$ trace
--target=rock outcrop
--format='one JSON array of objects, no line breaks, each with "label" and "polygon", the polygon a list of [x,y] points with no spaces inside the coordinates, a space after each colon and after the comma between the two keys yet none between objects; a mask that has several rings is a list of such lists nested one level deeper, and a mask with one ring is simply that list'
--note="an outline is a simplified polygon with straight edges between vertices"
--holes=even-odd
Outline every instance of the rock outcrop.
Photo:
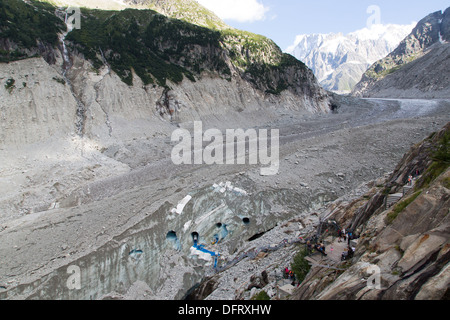
[{"label": "rock outcrop", "polygon": [[449,76],[447,71],[449,67],[449,52],[450,7],[443,13],[439,11],[435,12],[422,19],[413,30],[400,44],[396,49],[385,58],[375,63],[368,69],[352,92],[353,96],[369,97],[414,98],[446,98],[450,96]]},{"label": "rock outcrop", "polygon": [[[10,12],[15,18],[2,17],[0,20],[10,22],[0,28],[5,37],[0,44],[0,57],[5,63],[0,64],[0,86],[2,123],[0,134],[3,143],[32,143],[59,136],[82,135],[108,145],[114,137],[120,140],[152,135],[162,126],[161,119],[170,127],[170,123],[178,123],[240,112],[263,112],[274,107],[284,110],[301,110],[314,113],[326,113],[330,110],[328,94],[321,88],[311,71],[303,63],[284,53],[270,39],[232,29],[217,31],[166,17],[151,10],[139,10],[105,11],[82,9],[82,28],[73,30],[64,36],[64,12],[46,3],[34,2],[30,4],[17,0],[6,0],[1,3],[5,10],[0,12]],[[24,38],[24,28],[35,29],[37,43]],[[34,15],[38,24],[22,24],[20,16]],[[43,20],[49,25],[44,31]],[[24,110],[16,112],[18,106]]]},{"label": "rock outcrop", "polygon": [[[448,216],[450,204],[450,171],[448,167],[448,147],[450,123],[445,128],[420,144],[412,148],[388,179],[385,185],[375,186],[364,199],[330,209],[330,214],[327,219],[334,219],[342,226],[360,235],[354,257],[337,266],[341,271],[314,266],[294,295],[292,299],[317,299],[321,300],[352,299],[374,300],[381,299],[411,300],[409,299],[426,300],[448,299],[450,279],[448,269],[450,261],[450,221]],[[386,208],[383,200],[391,193],[401,191],[406,182],[407,177],[418,170],[423,174],[417,180],[415,189],[405,195],[401,201],[391,208]]]}]

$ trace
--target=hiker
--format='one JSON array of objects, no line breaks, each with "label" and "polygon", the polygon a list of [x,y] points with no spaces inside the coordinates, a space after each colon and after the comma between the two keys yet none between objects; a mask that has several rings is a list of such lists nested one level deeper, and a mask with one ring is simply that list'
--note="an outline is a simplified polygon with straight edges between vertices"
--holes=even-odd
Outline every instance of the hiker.
[{"label": "hiker", "polygon": [[325,246],[322,244],[317,244],[316,246],[316,250],[323,254],[324,256],[328,256],[327,255],[325,251]]},{"label": "hiker", "polygon": [[290,278],[291,281],[292,279],[291,285],[294,286],[295,286],[295,282],[296,280],[295,275],[293,271],[291,271]]},{"label": "hiker", "polygon": [[307,249],[309,253],[312,251],[312,247],[310,242],[308,239],[307,244]]},{"label": "hiker", "polygon": [[353,238],[353,234],[351,230],[348,231],[347,242],[349,246],[350,242]]},{"label": "hiker", "polygon": [[348,250],[347,248],[345,249],[344,250],[341,256],[341,261],[343,261],[347,259],[348,254]]},{"label": "hiker", "polygon": [[288,279],[289,274],[289,270],[286,266],[284,273],[284,278],[287,279]]},{"label": "hiker", "polygon": [[349,245],[348,247],[348,258],[351,259],[353,257],[354,251]]}]

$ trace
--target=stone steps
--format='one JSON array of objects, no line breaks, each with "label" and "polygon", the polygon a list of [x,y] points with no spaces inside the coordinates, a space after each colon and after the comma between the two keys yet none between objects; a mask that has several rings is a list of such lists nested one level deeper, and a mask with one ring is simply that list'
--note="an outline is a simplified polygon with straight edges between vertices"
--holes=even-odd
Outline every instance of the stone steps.
[{"label": "stone steps", "polygon": [[385,205],[387,209],[396,203],[402,198],[403,198],[403,193],[398,193],[394,194],[391,194],[387,196],[387,197]]}]

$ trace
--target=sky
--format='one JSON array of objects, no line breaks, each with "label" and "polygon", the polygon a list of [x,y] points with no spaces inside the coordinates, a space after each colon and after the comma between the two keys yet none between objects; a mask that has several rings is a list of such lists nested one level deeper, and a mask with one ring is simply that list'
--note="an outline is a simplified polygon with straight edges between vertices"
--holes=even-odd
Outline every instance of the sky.
[{"label": "sky", "polygon": [[275,41],[281,49],[285,50],[294,43],[296,36],[300,34],[323,33],[334,33],[341,32],[345,34],[364,28],[372,23],[407,25],[420,20],[432,12],[446,9],[450,4],[449,0],[365,0],[317,0],[313,1],[295,0],[196,0],[200,3],[214,12],[232,27],[263,35]]}]

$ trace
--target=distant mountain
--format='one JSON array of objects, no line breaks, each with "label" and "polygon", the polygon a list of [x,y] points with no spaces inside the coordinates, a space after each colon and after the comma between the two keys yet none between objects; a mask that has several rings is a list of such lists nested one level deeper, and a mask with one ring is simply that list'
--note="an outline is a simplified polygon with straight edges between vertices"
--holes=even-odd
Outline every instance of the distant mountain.
[{"label": "distant mountain", "polygon": [[360,80],[363,73],[376,61],[384,57],[397,47],[400,42],[412,29],[415,25],[374,25],[370,28],[365,28],[345,35],[341,33],[300,35],[296,39],[295,44],[287,49],[287,52],[292,54],[311,68],[314,73],[323,87],[328,90],[338,92],[350,92],[356,84]]},{"label": "distant mountain", "polygon": [[408,36],[400,43],[398,47],[386,57],[373,64],[363,76],[352,92],[353,95],[363,97],[423,98],[439,98],[450,97],[450,45],[450,7],[443,13],[439,11],[432,13],[420,21]]}]

